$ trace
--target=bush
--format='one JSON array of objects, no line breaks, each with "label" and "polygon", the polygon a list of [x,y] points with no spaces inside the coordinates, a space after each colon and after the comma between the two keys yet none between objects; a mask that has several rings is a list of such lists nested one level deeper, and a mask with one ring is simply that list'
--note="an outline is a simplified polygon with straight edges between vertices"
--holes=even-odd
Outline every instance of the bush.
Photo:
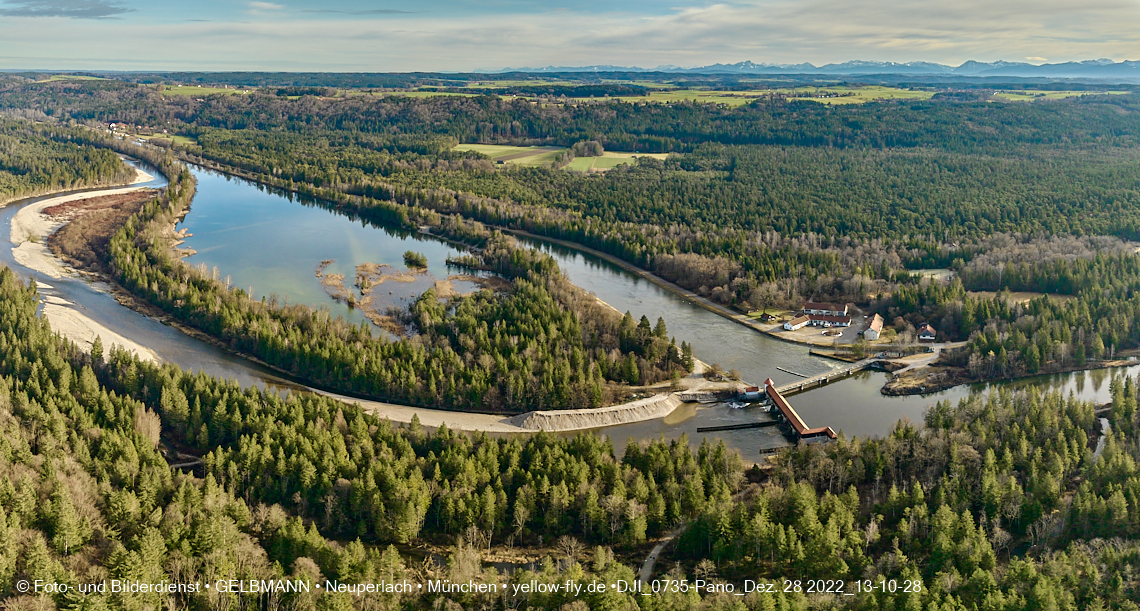
[{"label": "bush", "polygon": [[404,253],[403,257],[406,267],[424,269],[427,267],[427,259],[425,255],[414,251],[409,250]]}]

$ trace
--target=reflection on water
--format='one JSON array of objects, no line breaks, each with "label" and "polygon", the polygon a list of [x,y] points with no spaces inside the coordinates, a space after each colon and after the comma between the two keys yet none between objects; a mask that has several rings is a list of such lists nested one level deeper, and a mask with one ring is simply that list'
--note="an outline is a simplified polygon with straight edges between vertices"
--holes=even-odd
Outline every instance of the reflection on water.
[{"label": "reflection on water", "polygon": [[[16,202],[0,209],[0,264],[8,266],[24,281],[34,279],[38,284],[41,297],[57,297],[70,303],[80,312],[111,330],[150,348],[164,361],[174,363],[190,371],[203,371],[212,375],[235,380],[241,384],[263,386],[289,383],[280,380],[266,369],[193,338],[156,320],[140,314],[122,305],[98,285],[77,277],[52,278],[24,267],[13,259],[9,228],[13,217],[20,209],[56,195],[51,195]],[[141,162],[128,161],[132,166],[142,169],[155,178],[135,186],[162,188],[168,183],[155,168]]]},{"label": "reflection on water", "polygon": [[363,312],[329,297],[316,273],[322,262],[332,260],[322,271],[325,276],[341,275],[346,291],[352,291],[359,265],[368,264],[387,265],[404,270],[403,252],[410,250],[426,255],[429,275],[419,284],[387,282],[371,291],[381,313],[389,306],[406,307],[416,295],[421,294],[436,279],[443,280],[455,271],[446,265],[446,258],[459,252],[454,246],[419,233],[367,223],[314,204],[312,200],[192,166],[198,189],[189,212],[178,228],[190,231],[184,245],[197,253],[184,259],[187,264],[218,268],[220,279],[229,278],[234,286],[253,289],[256,298],[275,294],[291,302],[329,309],[330,314],[358,324],[366,319]]},{"label": "reflection on water", "polygon": [[[456,248],[427,236],[374,225],[295,200],[248,182],[194,168],[200,187],[184,225],[193,235],[185,244],[199,252],[187,262],[204,262],[241,287],[253,286],[257,296],[276,292],[292,302],[322,306],[353,321],[362,321],[360,314],[329,300],[314,272],[321,260],[336,259],[328,271],[354,278],[358,263],[376,263],[402,267],[405,249],[425,253],[431,273],[442,280],[449,272],[444,261]],[[552,254],[573,283],[590,291],[617,309],[650,318],[665,317],[671,336],[691,344],[698,359],[740,371],[745,380],[758,384],[769,377],[781,384],[798,378],[778,370],[777,366],[813,376],[840,365],[808,354],[806,347],[776,340],[721,317],[602,260],[542,242],[523,240]],[[920,423],[927,407],[940,399],[953,401],[1000,386],[1015,389],[1034,385],[1100,403],[1108,402],[1111,376],[1140,374],[1139,365],[1127,368],[1045,376],[1014,382],[956,388],[926,396],[884,397],[878,392],[888,375],[869,371],[790,398],[790,402],[811,426],[830,426],[850,436],[884,435],[901,417]],[[212,347],[118,304],[110,295],[77,278],[50,279],[14,263],[8,229],[12,216],[32,199],[0,209],[0,262],[45,286],[42,293],[62,297],[105,326],[154,350],[162,359],[190,370],[235,379],[241,384],[292,390],[298,388],[259,366]],[[611,437],[619,453],[628,439],[677,438],[686,433],[691,441],[723,439],[750,460],[757,460],[762,450],[787,443],[777,427],[700,434],[696,428],[768,420],[768,416],[756,410],[733,410],[722,404],[703,406],[688,403],[665,419],[598,429]],[[166,183],[160,178],[145,186],[160,187]]]},{"label": "reflection on water", "polygon": [[[779,384],[795,381],[796,377],[778,370],[777,366],[810,375],[821,373],[842,364],[811,356],[806,347],[777,340],[715,314],[596,257],[539,240],[520,238],[525,244],[541,249],[555,257],[571,281],[622,311],[630,311],[634,316],[665,317],[671,336],[690,342],[698,359],[740,371],[744,380],[757,384],[770,377]],[[1013,389],[1037,386],[1101,403],[1109,401],[1108,381],[1112,375],[1137,375],[1140,366],[1124,369],[1091,371],[1043,376],[1012,382],[963,386],[928,395],[896,397],[883,396],[880,391],[890,374],[868,371],[789,398],[792,405],[811,426],[829,426],[849,436],[880,436],[888,433],[897,421],[904,418],[921,425],[926,409],[938,401],[956,402],[974,393],[983,393],[1001,385]],[[776,428],[697,433],[696,428],[754,421],[768,416],[747,410],[734,410],[720,403],[709,407],[687,404],[675,415],[663,420],[602,428],[598,431],[610,435],[619,452],[629,438],[676,438],[685,433],[693,443],[705,438],[720,439],[740,450],[747,460],[757,460],[762,450],[787,442]]]}]

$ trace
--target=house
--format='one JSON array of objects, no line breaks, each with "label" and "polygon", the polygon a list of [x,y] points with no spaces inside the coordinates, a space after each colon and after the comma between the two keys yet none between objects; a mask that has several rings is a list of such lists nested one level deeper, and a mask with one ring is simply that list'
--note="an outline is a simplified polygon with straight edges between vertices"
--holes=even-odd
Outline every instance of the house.
[{"label": "house", "polygon": [[748,386],[740,394],[740,398],[746,401],[756,401],[760,400],[761,396],[760,388],[755,386]]},{"label": "house", "polygon": [[784,323],[783,328],[786,330],[792,331],[800,329],[807,325],[811,322],[811,318],[807,315],[800,315],[787,322]]},{"label": "house", "polygon": [[928,323],[923,322],[918,329],[918,337],[919,341],[934,341],[936,338],[936,330]]},{"label": "house", "polygon": [[769,323],[778,320],[776,316],[768,312],[764,312],[758,317],[761,322]]},{"label": "house", "polygon": [[835,316],[849,316],[852,308],[852,304],[838,304],[822,302],[808,302],[803,305],[802,313],[810,315]]},{"label": "house", "polygon": [[867,329],[863,333],[864,339],[871,341],[879,339],[883,328],[884,320],[879,314],[875,314],[872,319]]},{"label": "house", "polygon": [[809,315],[810,325],[818,327],[846,327],[851,325],[851,319],[847,316],[825,315]]}]

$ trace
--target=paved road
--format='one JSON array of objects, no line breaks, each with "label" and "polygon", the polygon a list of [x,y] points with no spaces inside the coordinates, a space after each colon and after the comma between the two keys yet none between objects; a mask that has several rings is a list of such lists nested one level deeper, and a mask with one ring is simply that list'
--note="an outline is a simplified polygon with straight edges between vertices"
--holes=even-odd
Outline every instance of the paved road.
[{"label": "paved road", "polygon": [[1095,464],[1099,458],[1105,447],[1107,435],[1110,433],[1111,429],[1108,419],[1103,417],[1099,419],[1101,427],[1101,433],[1094,454],[1092,461]]},{"label": "paved road", "polygon": [[684,531],[688,524],[685,524],[668,533],[651,551],[648,557],[638,573],[638,579],[643,583],[648,582],[652,576],[656,561],[666,546]]}]

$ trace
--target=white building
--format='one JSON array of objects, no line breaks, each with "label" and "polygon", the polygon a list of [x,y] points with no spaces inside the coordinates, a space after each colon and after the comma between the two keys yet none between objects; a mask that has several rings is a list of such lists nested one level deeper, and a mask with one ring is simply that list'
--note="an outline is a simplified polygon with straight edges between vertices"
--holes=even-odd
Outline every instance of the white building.
[{"label": "white building", "polygon": [[879,314],[875,314],[872,319],[868,327],[864,332],[863,335],[866,340],[871,341],[879,339],[881,334],[884,322],[883,318]]},{"label": "white building", "polygon": [[811,318],[806,315],[801,315],[793,319],[784,323],[783,328],[786,330],[792,331],[800,329],[806,326],[811,322]]}]

